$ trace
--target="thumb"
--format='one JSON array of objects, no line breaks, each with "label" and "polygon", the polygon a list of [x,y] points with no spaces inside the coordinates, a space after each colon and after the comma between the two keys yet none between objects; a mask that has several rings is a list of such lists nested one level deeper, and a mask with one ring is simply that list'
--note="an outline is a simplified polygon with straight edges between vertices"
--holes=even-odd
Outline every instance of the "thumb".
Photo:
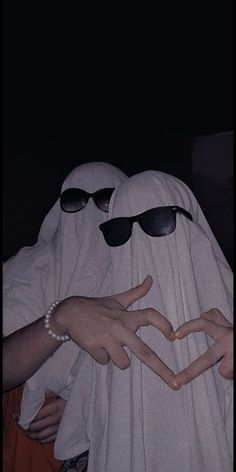
[{"label": "thumb", "polygon": [[232,323],[229,322],[225,317],[220,310],[216,308],[213,308],[208,311],[201,314],[200,317],[211,321],[219,324],[226,327],[232,327]]},{"label": "thumb", "polygon": [[138,285],[128,290],[112,296],[112,298],[116,300],[119,303],[126,309],[127,308],[133,303],[143,297],[148,293],[151,288],[153,281],[152,276],[148,275],[141,284]]}]

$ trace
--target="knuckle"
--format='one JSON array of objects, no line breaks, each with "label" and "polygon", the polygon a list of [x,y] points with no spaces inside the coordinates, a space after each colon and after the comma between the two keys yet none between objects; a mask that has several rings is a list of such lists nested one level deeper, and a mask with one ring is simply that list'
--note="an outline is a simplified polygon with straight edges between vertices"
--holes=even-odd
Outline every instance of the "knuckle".
[{"label": "knuckle", "polygon": [[141,357],[143,358],[141,359],[148,360],[152,357],[152,354],[150,350],[146,347],[142,347],[139,352]]},{"label": "knuckle", "polygon": [[152,318],[157,316],[157,313],[155,309],[153,308],[148,308],[147,311],[148,315],[152,317]]},{"label": "knuckle", "polygon": [[167,339],[173,340],[174,338],[172,326],[168,321],[165,323],[163,323],[163,333]]},{"label": "knuckle", "polygon": [[187,375],[185,373],[181,373],[176,375],[176,379],[175,379],[178,384],[185,385],[187,382]]},{"label": "knuckle", "polygon": [[175,333],[173,330],[172,326],[169,331],[168,329],[168,331],[166,335],[165,333],[166,338],[170,341],[172,342],[176,340]]},{"label": "knuckle", "polygon": [[95,343],[93,338],[92,337],[89,337],[86,339],[86,343],[84,344],[87,351],[91,352],[96,346],[96,343]]},{"label": "knuckle", "polygon": [[230,326],[226,326],[225,329],[225,336],[227,339],[229,343],[230,341],[231,339],[233,342],[233,337],[234,333],[233,328]]},{"label": "knuckle", "polygon": [[214,307],[212,308],[205,313],[206,317],[207,316],[209,315],[217,320],[218,319],[220,315],[220,311],[216,308]]},{"label": "knuckle", "polygon": [[208,311],[208,312],[214,315],[219,315],[220,313],[219,309],[214,307],[212,308]]},{"label": "knuckle", "polygon": [[120,319],[112,320],[112,321],[109,328],[109,333],[110,333],[112,337],[117,336],[118,333],[119,335],[121,330],[125,325],[123,318],[118,318]]},{"label": "knuckle", "polygon": [[31,439],[41,441],[39,440],[43,440],[45,437],[44,431],[38,431],[36,434],[36,432],[32,434],[31,435]]},{"label": "knuckle", "polygon": [[200,318],[199,321],[199,328],[200,330],[204,330],[206,328],[207,322],[205,319],[206,318]]},{"label": "knuckle", "polygon": [[127,360],[122,360],[124,361],[120,362],[119,367],[121,370],[127,370],[125,369],[129,368],[130,364],[130,362],[127,358]]},{"label": "knuckle", "polygon": [[233,377],[233,372],[232,368],[229,367],[224,365],[223,363],[221,366],[219,366],[218,370],[219,374],[228,380],[231,380]]},{"label": "knuckle", "polygon": [[175,376],[173,375],[167,374],[169,375],[163,375],[163,380],[171,386],[173,386],[173,383],[175,379]]},{"label": "knuckle", "polygon": [[147,323],[154,324],[156,325],[157,321],[159,324],[163,329],[164,330],[169,331],[171,326],[168,320],[163,317],[153,308],[149,308],[145,309],[145,316]]},{"label": "knuckle", "polygon": [[49,403],[50,407],[50,411],[48,408],[48,414],[49,412],[50,416],[56,414],[58,412],[59,408],[58,400],[54,401],[52,401],[51,404]]},{"label": "knuckle", "polygon": [[220,367],[219,365],[218,372],[224,377],[226,374],[227,376],[227,370],[222,364]]},{"label": "knuckle", "polygon": [[55,441],[56,437],[57,436],[52,436],[54,437],[47,438],[39,441],[41,445],[42,444],[48,444],[54,441]]},{"label": "knuckle", "polygon": [[103,359],[105,358],[101,359],[100,358],[100,363],[103,365],[107,365],[109,362],[109,358]]},{"label": "knuckle", "polygon": [[142,310],[144,311],[143,312],[144,314],[146,319],[148,320],[152,318],[153,318],[155,311],[153,308],[146,308]]},{"label": "knuckle", "polygon": [[109,358],[109,357],[102,356],[100,355],[96,355],[95,358],[99,364],[100,363],[102,365],[106,365],[108,364],[110,359]]},{"label": "knuckle", "polygon": [[62,404],[60,400],[55,404],[55,414],[56,414],[60,413],[61,409],[61,406]]}]

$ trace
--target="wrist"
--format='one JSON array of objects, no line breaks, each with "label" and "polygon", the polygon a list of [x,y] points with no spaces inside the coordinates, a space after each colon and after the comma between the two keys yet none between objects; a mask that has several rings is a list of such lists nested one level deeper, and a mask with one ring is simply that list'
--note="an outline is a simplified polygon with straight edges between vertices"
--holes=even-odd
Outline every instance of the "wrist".
[{"label": "wrist", "polygon": [[70,337],[65,329],[61,326],[56,317],[56,312],[61,302],[60,303],[57,299],[56,301],[52,303],[49,307],[44,320],[45,328],[46,328],[49,335],[56,340],[62,342],[69,341]]},{"label": "wrist", "polygon": [[72,296],[60,301],[60,302],[56,307],[53,312],[53,314],[51,318],[54,327],[57,331],[65,334],[70,335],[70,329],[72,316],[74,309],[74,300],[78,297]]}]

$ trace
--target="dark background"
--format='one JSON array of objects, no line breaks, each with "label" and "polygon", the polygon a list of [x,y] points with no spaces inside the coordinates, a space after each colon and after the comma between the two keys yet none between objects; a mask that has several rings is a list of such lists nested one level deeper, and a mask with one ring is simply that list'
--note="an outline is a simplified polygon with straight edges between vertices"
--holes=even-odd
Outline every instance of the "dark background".
[{"label": "dark background", "polygon": [[[77,9],[70,3],[59,4],[7,1],[3,1],[3,260],[9,259],[21,246],[34,244],[42,220],[60,193],[60,187],[65,177],[75,166],[88,161],[107,161],[119,167],[129,175],[151,168],[171,173],[182,179],[194,190],[192,147],[194,137],[212,135],[233,130],[233,1],[194,3],[190,5],[168,4],[164,13],[158,5],[137,5],[129,12],[127,5],[88,5],[88,10],[77,5]],[[213,229],[229,261],[232,265],[232,238],[226,239],[219,234],[216,225]],[[219,169],[224,167],[224,155],[216,162]],[[198,186],[196,194],[201,204],[204,197]],[[233,226],[229,220],[229,233]]]}]

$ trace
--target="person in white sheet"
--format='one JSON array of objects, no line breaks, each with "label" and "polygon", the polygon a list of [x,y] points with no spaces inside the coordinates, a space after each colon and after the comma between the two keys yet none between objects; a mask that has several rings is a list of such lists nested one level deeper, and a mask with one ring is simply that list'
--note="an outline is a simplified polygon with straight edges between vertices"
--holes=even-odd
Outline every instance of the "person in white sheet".
[{"label": "person in white sheet", "polygon": [[[136,333],[162,360],[176,375],[176,380],[180,388],[176,392],[128,350],[129,368],[121,372],[112,362],[102,367],[85,353],[79,359],[70,398],[66,406],[55,443],[55,457],[66,460],[64,470],[69,470],[70,464],[76,463],[76,456],[89,449],[87,472],[180,472],[232,472],[232,406],[232,310],[232,272],[212,232],[196,199],[190,189],[177,178],[157,171],[147,171],[128,178],[116,189],[111,197],[108,222],[99,226],[111,250],[112,272],[111,291],[117,292],[140,283],[148,273],[153,279],[152,287],[145,297],[133,303],[131,309],[136,310],[152,307],[169,321],[175,332],[173,336],[166,337],[151,326],[141,326]],[[91,390],[81,388],[81,378],[85,378]],[[73,425],[70,419],[73,413]]]},{"label": "person in white sheet", "polygon": [[[81,354],[80,348],[85,349],[101,364],[107,363],[110,359],[121,369],[127,368],[127,356],[122,344],[127,345],[133,352],[174,388],[175,375],[134,333],[140,325],[150,323],[161,329],[167,337],[171,329],[170,323],[153,310],[140,310],[129,318],[125,317],[126,309],[133,301],[145,295],[150,288],[152,282],[150,277],[139,286],[123,294],[107,299],[95,299],[99,295],[112,295],[111,289],[103,284],[110,270],[110,249],[105,243],[98,225],[106,220],[110,197],[115,187],[127,178],[123,172],[108,163],[96,162],[81,165],[72,171],[63,183],[61,196],[43,221],[37,242],[34,246],[21,249],[18,254],[4,264],[3,306],[4,360],[4,390],[9,390],[26,381],[23,394],[19,424],[26,427],[28,436],[46,443],[55,439],[60,419],[60,413],[56,419],[51,413],[56,404],[62,414],[71,389],[77,359]],[[57,394],[57,399],[42,407],[46,395]],[[60,300],[59,305],[49,310],[46,321],[43,316],[55,300]],[[49,324],[59,339],[48,336]],[[64,343],[68,336],[73,340]],[[47,423],[50,418],[52,424]]]},{"label": "person in white sheet", "polygon": [[[106,220],[110,197],[114,188],[127,178],[122,171],[108,163],[102,162],[93,162],[80,165],[69,174],[62,185],[61,196],[53,206],[42,223],[37,242],[34,246],[21,249],[17,254],[6,262],[3,267],[3,333],[5,337],[3,346],[4,352],[4,389],[8,390],[28,379],[40,366],[47,357],[62,344],[46,334],[42,317],[46,312],[49,305],[57,299],[61,300],[72,295],[95,296],[109,267],[109,252],[105,246],[98,229],[98,224]],[[51,414],[55,406],[60,409],[59,421],[64,408],[65,400],[58,397],[39,411],[38,415],[29,427],[28,434],[35,439],[48,442],[54,439],[59,424]],[[60,347],[61,351],[71,349],[77,356],[78,346],[71,342],[69,348],[65,346]],[[36,422],[41,416],[45,417],[46,412],[48,417],[42,423]],[[89,193],[94,193],[93,198],[89,198]],[[24,331],[15,331],[24,327]],[[52,420],[52,424],[48,424],[48,419]],[[30,379],[26,387],[32,383]],[[21,336],[25,337],[22,344]]]}]

